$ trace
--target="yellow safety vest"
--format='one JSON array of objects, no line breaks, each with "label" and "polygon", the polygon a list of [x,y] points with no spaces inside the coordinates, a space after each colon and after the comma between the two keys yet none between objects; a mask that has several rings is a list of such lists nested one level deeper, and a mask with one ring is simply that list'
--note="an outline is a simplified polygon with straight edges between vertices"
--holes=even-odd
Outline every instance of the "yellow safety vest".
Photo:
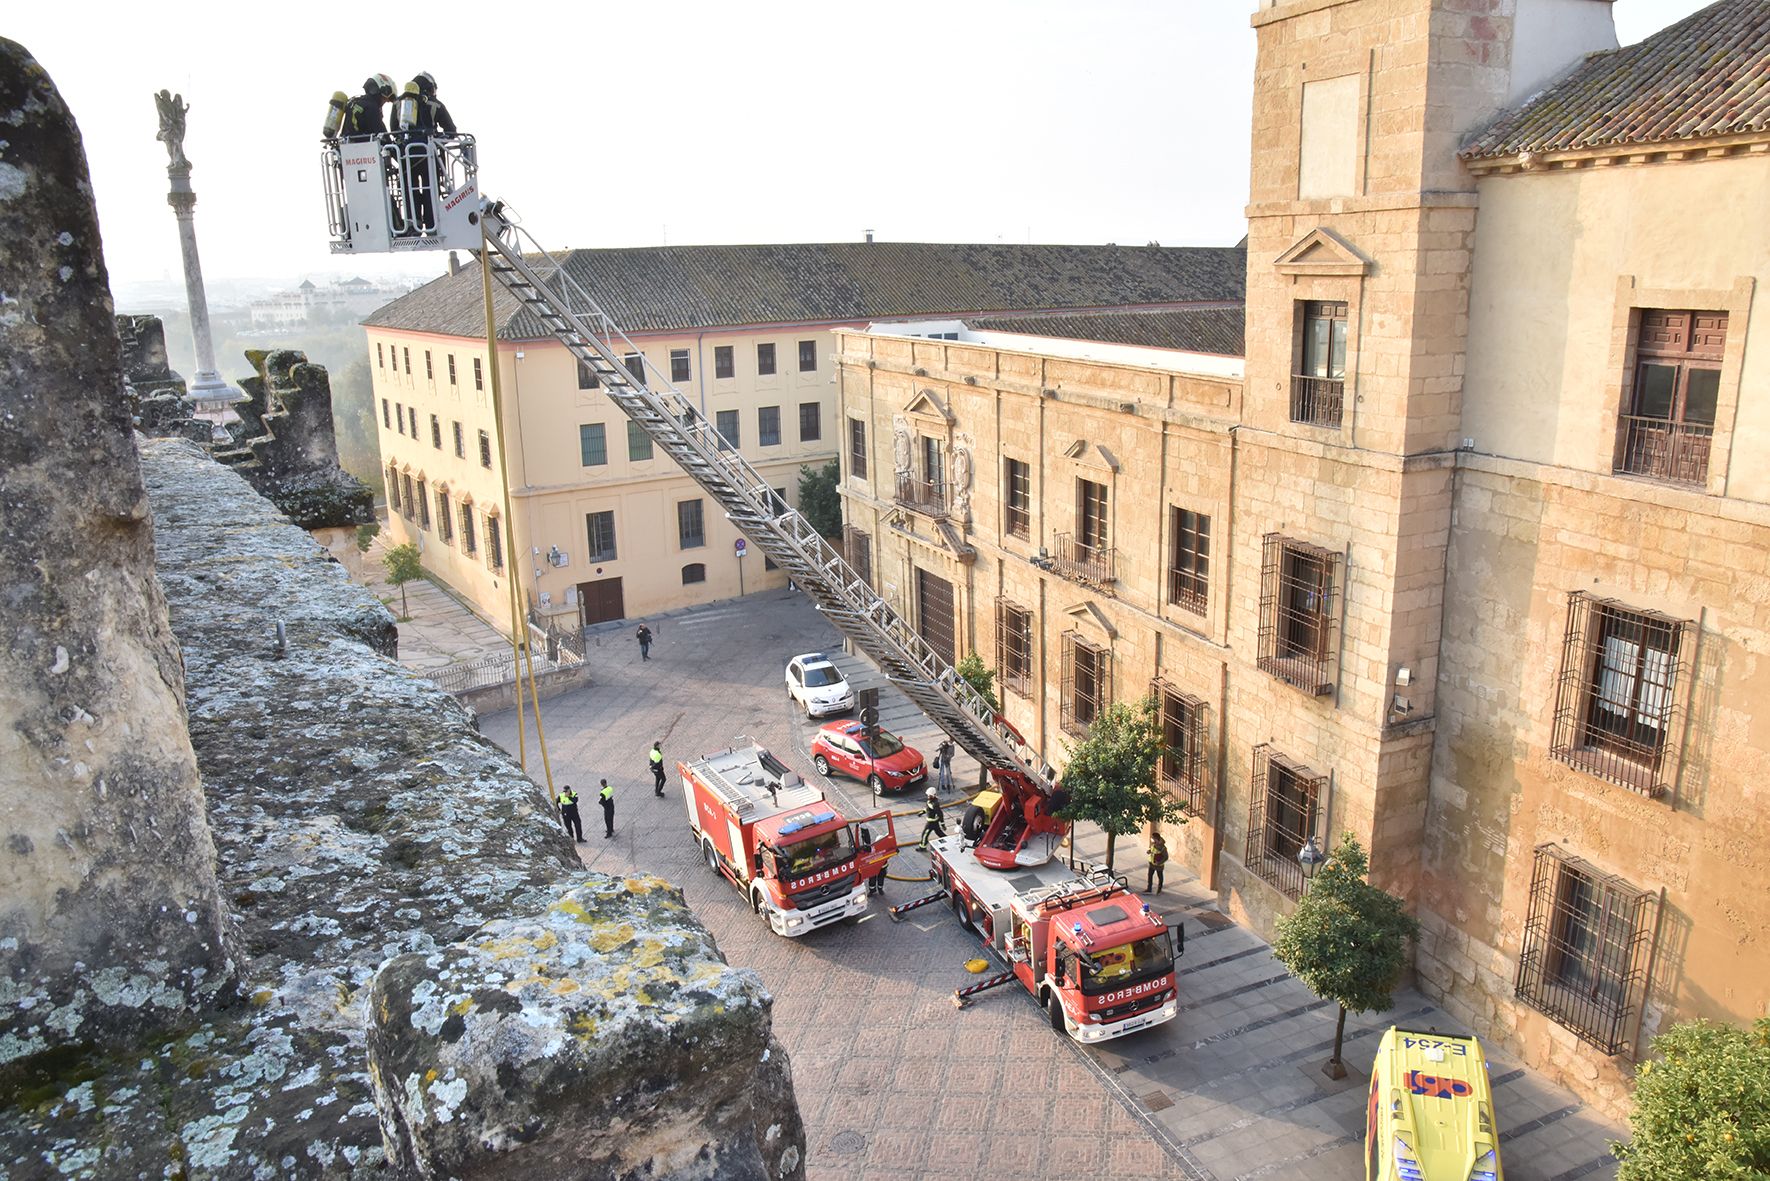
[{"label": "yellow safety vest", "polygon": [[661,765],[663,760],[662,752],[655,748],[649,753],[649,760],[654,766]]},{"label": "yellow safety vest", "polygon": [[575,806],[578,800],[577,794],[567,789],[559,793],[558,801],[561,806]]},{"label": "yellow safety vest", "polygon": [[614,789],[611,784],[601,788],[599,795],[600,799],[605,802],[612,801],[614,793]]}]

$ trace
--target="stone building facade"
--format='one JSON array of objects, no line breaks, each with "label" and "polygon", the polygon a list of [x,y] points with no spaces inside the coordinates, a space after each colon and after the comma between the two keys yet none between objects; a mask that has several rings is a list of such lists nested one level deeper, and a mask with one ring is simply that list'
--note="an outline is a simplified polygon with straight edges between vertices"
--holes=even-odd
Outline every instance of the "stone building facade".
[{"label": "stone building facade", "polygon": [[1197,812],[1175,847],[1237,914],[1265,932],[1303,890],[1297,847],[1350,830],[1371,850],[1374,880],[1406,897],[1425,923],[1417,964],[1420,984],[1489,1039],[1614,1108],[1653,1029],[1691,1015],[1744,1021],[1765,1012],[1763,819],[1748,778],[1760,752],[1755,651],[1765,627],[1765,469],[1747,459],[1770,427],[1752,397],[1768,365],[1748,343],[1765,314],[1753,294],[1770,261],[1763,225],[1677,216],[1681,211],[1765,208],[1770,194],[1770,108],[1746,83],[1770,53],[1770,7],[1725,0],[1637,46],[1618,51],[1605,0],[1271,0],[1258,10],[1244,369],[1146,352],[1092,358],[980,330],[948,343],[908,339],[885,328],[838,335],[846,435],[843,495],[856,560],[925,636],[950,632],[954,652],[978,651],[1007,680],[1006,711],[1057,761],[1095,703],[1155,693],[1179,753],[1163,769]]}]

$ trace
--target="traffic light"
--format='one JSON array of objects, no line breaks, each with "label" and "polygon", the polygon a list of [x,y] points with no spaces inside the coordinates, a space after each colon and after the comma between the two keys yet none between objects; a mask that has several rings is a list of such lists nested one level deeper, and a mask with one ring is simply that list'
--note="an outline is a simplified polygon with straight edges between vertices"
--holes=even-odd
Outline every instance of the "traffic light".
[{"label": "traffic light", "polygon": [[877,740],[879,733],[878,691],[875,687],[859,690],[857,698],[859,719],[865,728],[865,737],[869,743]]}]

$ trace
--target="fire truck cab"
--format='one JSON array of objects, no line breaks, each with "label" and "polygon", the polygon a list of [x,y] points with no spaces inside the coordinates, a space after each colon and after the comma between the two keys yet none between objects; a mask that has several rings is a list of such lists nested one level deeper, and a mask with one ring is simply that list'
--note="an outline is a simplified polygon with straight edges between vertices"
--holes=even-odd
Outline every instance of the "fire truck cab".
[{"label": "fire truck cab", "polygon": [[444,249],[479,250],[482,244],[475,144],[472,136],[440,137],[389,135],[325,141],[322,152],[322,177],[333,253],[405,252]]},{"label": "fire truck cab", "polygon": [[1085,1044],[1104,1041],[1167,1022],[1177,1015],[1175,959],[1184,949],[1183,928],[1168,928],[1121,878],[1096,868],[1076,873],[1059,861],[1005,873],[981,865],[963,836],[948,836],[929,843],[936,877],[959,921],[973,930],[1047,1012],[1054,1028]]},{"label": "fire truck cab", "polygon": [[752,907],[779,936],[797,937],[840,920],[865,914],[869,901],[869,883],[884,872],[898,845],[889,811],[850,821],[820,792],[754,742],[740,738],[738,746],[678,765],[690,826],[708,866],[746,894]]}]

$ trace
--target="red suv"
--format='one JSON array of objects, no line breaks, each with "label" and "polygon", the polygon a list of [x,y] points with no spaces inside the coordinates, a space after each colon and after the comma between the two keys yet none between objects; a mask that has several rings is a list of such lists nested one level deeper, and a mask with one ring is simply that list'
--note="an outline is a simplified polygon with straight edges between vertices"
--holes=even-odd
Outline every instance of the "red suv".
[{"label": "red suv", "polygon": [[925,781],[926,770],[921,754],[888,732],[879,729],[876,739],[868,741],[864,724],[850,720],[825,724],[812,741],[810,749],[817,771],[824,775],[841,774],[867,783],[873,792],[896,792]]}]

